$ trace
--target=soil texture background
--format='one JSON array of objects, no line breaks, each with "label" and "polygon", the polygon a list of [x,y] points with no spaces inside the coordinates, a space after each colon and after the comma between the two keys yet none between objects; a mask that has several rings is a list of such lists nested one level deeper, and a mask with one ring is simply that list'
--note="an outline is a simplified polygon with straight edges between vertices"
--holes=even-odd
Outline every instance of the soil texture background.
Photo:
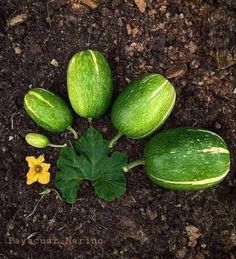
[{"label": "soil texture background", "polygon": [[[169,258],[236,258],[236,84],[236,1],[211,0],[205,1],[160,0],[138,1],[118,0],[108,1],[102,0],[96,3],[92,1],[40,0],[0,0],[0,137],[1,144],[0,155],[0,258],[130,258],[134,259]],[[84,183],[77,202],[73,206],[61,201],[53,190],[41,200],[42,185],[37,184],[26,186],[27,165],[25,156],[44,154],[47,161],[52,164],[50,189],[56,173],[56,161],[59,155],[59,150],[50,148],[38,150],[28,146],[24,140],[25,134],[33,131],[45,133],[56,143],[72,142],[73,136],[68,133],[57,135],[49,134],[36,126],[30,119],[22,107],[23,97],[31,87],[43,87],[62,95],[67,101],[66,84],[66,68],[73,53],[87,48],[100,50],[106,56],[111,66],[114,79],[114,100],[130,80],[143,73],[156,72],[165,75],[175,86],[177,93],[177,100],[173,112],[161,130],[183,126],[193,126],[209,129],[217,133],[225,139],[231,152],[232,168],[225,180],[217,187],[208,190],[190,193],[168,191],[155,186],[148,180],[142,166],[127,174],[127,192],[121,199],[111,202],[106,202],[97,198],[89,183]],[[128,153],[130,160],[141,158],[144,145],[148,138],[138,141],[129,140],[123,137],[115,149]],[[101,131],[106,138],[110,139],[116,132],[110,121],[110,107],[105,116],[93,121],[93,126]],[[78,132],[82,132],[90,125],[87,121],[75,115],[74,127]],[[67,243],[55,243],[66,239]],[[39,240],[39,245],[33,242]]]}]

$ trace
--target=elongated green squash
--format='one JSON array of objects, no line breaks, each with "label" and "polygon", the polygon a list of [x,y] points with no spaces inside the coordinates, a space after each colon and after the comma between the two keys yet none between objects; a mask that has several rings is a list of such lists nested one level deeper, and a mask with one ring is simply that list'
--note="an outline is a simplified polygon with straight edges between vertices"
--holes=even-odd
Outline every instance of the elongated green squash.
[{"label": "elongated green squash", "polygon": [[24,107],[29,116],[31,117],[34,122],[43,128],[51,132],[63,132],[67,130],[71,126],[73,119],[73,115],[71,110],[64,100],[59,96],[47,90],[40,88],[35,88],[27,92],[24,98]]},{"label": "elongated green squash", "polygon": [[93,50],[84,50],[74,55],[71,59],[68,67],[67,74],[67,88],[70,101],[72,106],[76,113],[82,117],[89,118],[96,118],[102,115],[106,110],[110,103],[112,95],[112,78],[111,71],[106,59],[102,54],[97,51]]},{"label": "elongated green squash", "polygon": [[230,167],[230,154],[225,142],[221,137],[214,133],[207,130],[192,128],[178,128],[165,131],[156,135],[146,144],[144,151],[145,168],[148,176],[153,182],[165,188],[176,190],[182,190],[189,191],[203,189],[213,186],[222,181],[229,171]]},{"label": "elongated green squash", "polygon": [[115,102],[112,111],[112,123],[121,135],[125,135],[130,138],[135,139],[140,139],[150,134],[160,127],[165,122],[172,110],[175,102],[176,93],[170,82],[161,75],[157,74],[147,74],[130,83],[118,97]]}]

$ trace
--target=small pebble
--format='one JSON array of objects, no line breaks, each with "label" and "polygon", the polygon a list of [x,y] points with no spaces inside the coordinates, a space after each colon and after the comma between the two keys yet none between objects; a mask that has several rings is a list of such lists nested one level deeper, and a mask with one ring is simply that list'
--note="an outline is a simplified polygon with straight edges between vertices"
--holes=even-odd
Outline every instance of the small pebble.
[{"label": "small pebble", "polygon": [[126,26],[127,34],[130,35],[132,34],[132,28],[130,24],[127,24]]},{"label": "small pebble", "polygon": [[135,37],[139,31],[139,29],[137,28],[133,28],[132,31],[132,37]]},{"label": "small pebble", "polygon": [[146,9],[147,5],[146,1],[144,0],[134,0],[135,3],[141,13],[144,13]]},{"label": "small pebble", "polygon": [[185,257],[187,252],[187,250],[184,246],[184,248],[180,249],[176,252],[176,258],[180,259]]},{"label": "small pebble", "polygon": [[166,220],[166,216],[165,215],[161,215],[161,220],[164,221]]},{"label": "small pebble", "polygon": [[6,147],[2,147],[1,150],[4,154],[7,150],[7,148]]},{"label": "small pebble", "polygon": [[55,67],[58,67],[59,65],[58,61],[56,59],[52,59],[50,63],[52,65]]},{"label": "small pebble", "polygon": [[221,129],[221,124],[217,122],[215,124],[215,128],[217,129]]},{"label": "small pebble", "polygon": [[19,55],[19,53],[20,55],[22,51],[19,47],[15,47],[14,52],[15,50],[15,53]]},{"label": "small pebble", "polygon": [[64,26],[64,20],[62,18],[60,21],[59,19],[58,25],[60,28]]},{"label": "small pebble", "polygon": [[119,253],[120,252],[116,249],[114,249],[113,252],[114,255],[118,255]]}]

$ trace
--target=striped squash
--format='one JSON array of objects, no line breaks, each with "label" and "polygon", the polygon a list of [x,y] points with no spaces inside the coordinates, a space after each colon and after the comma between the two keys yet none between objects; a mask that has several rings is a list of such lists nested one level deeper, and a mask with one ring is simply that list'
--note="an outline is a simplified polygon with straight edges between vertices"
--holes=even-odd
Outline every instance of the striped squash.
[{"label": "striped squash", "polygon": [[230,170],[230,154],[225,142],[220,136],[208,130],[192,128],[178,128],[165,131],[154,136],[146,145],[144,151],[145,168],[148,176],[155,183],[165,188],[176,190],[182,190],[189,191],[203,189],[213,186],[222,181]]},{"label": "striped squash", "polygon": [[82,117],[91,119],[99,117],[104,114],[110,103],[112,95],[112,78],[111,71],[106,59],[102,54],[97,51],[93,50],[84,50],[74,55],[71,59],[68,67],[67,74],[67,87],[69,99],[72,106],[76,113]]},{"label": "striped squash", "polygon": [[112,109],[112,122],[114,126],[118,131],[120,135],[125,135],[130,138],[135,139],[140,139],[150,134],[160,127],[166,120],[170,114],[175,103],[175,99],[176,95],[175,90],[171,83],[161,75],[157,74],[147,74],[131,82],[117,98]]},{"label": "striped squash", "polygon": [[73,121],[73,115],[71,110],[64,100],[59,96],[47,90],[40,88],[35,88],[27,92],[24,98],[24,107],[29,116],[31,117],[34,122],[43,128],[51,132],[63,132],[67,130],[71,125]]}]

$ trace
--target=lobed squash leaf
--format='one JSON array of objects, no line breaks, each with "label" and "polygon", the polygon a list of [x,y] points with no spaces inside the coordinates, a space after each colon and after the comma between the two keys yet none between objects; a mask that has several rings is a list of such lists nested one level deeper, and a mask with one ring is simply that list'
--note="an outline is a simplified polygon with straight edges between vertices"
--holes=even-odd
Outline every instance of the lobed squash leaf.
[{"label": "lobed squash leaf", "polygon": [[102,135],[97,130],[90,126],[75,143],[75,147],[68,147],[62,148],[57,166],[60,171],[56,173],[55,184],[61,193],[63,198],[69,203],[74,203],[76,200],[78,190],[79,191],[81,183],[85,180],[91,181],[96,193],[99,198],[110,201],[118,198],[126,192],[126,179],[122,167],[127,164],[128,159],[126,153],[114,152],[110,156],[108,146],[108,141],[103,139]]}]

